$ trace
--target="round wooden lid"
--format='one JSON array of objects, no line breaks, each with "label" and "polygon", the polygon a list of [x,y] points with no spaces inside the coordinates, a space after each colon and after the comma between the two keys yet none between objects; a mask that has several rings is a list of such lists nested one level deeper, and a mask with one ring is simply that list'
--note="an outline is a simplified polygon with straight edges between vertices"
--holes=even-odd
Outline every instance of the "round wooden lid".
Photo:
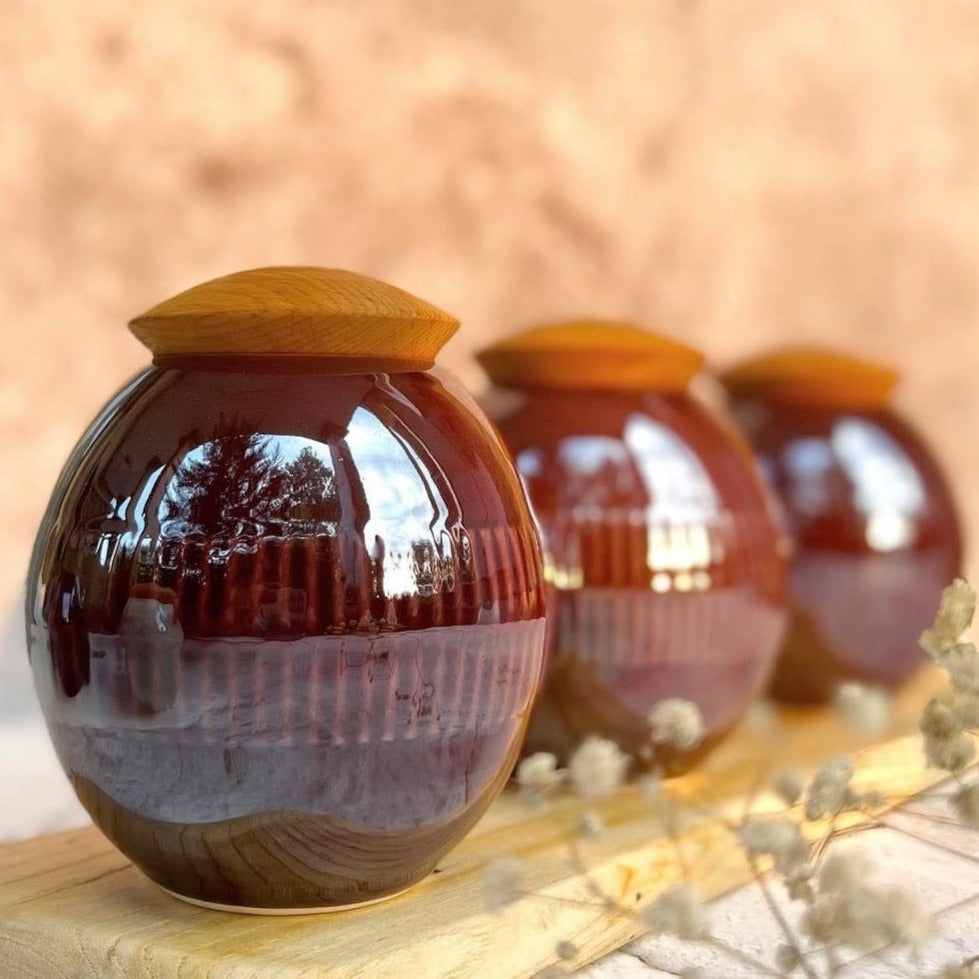
[{"label": "round wooden lid", "polygon": [[254,269],[229,275],[197,285],[159,304],[129,324],[134,335],[151,350],[156,361],[189,356],[258,356],[327,357],[395,371],[423,370],[432,366],[437,352],[458,328],[458,321],[436,307],[396,287],[359,274],[336,269],[285,266]]},{"label": "round wooden lid", "polygon": [[679,342],[624,322],[588,319],[541,326],[514,335],[479,352],[476,357],[495,384],[509,388],[677,391],[684,389],[703,364],[704,354]]},{"label": "round wooden lid", "polygon": [[796,347],[781,349],[744,361],[721,374],[721,381],[733,396],[751,396],[798,404],[856,409],[873,409],[885,406],[900,376],[893,368],[838,351],[815,347]]}]

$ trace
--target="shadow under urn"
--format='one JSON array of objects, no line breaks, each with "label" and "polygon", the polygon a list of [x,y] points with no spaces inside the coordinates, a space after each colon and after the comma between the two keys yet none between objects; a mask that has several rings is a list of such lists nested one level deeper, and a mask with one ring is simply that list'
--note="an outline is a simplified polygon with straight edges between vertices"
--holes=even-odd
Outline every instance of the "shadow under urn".
[{"label": "shadow under urn", "polygon": [[826,701],[840,682],[851,681],[887,686],[899,685],[925,661],[917,639],[932,620],[943,590],[961,570],[963,533],[948,484],[924,441],[888,404],[898,377],[890,368],[833,350],[802,347],[777,350],[740,363],[721,376],[730,394],[733,414],[750,440],[781,503],[794,546],[790,568],[791,624],[772,683],[772,696],[788,701]]},{"label": "shadow under urn", "polygon": [[564,760],[589,734],[611,738],[639,763],[675,772],[688,767],[701,752],[683,754],[653,748],[648,713],[661,700],[680,697],[697,703],[705,720],[705,748],[735,723],[751,699],[765,688],[786,620],[784,547],[749,450],[733,427],[716,418],[686,388],[704,361],[699,351],[628,324],[589,320],[544,326],[521,333],[483,351],[478,358],[496,385],[515,393],[492,398],[509,405],[491,413],[516,461],[543,531],[549,592],[549,657],[545,685],[533,715],[524,751],[551,751]]},{"label": "shadow under urn", "polygon": [[64,469],[40,529],[29,575],[27,606],[29,648],[37,690],[58,756],[85,807],[105,834],[154,881],[183,899],[234,910],[288,912],[356,906],[397,894],[428,874],[442,855],[463,837],[502,788],[516,761],[543,666],[545,625],[540,545],[523,489],[507,452],[477,406],[449,376],[430,368],[436,351],[458,326],[452,317],[393,287],[351,273],[309,268],[273,268],[240,273],[194,287],[132,322],[131,328],[156,354],[153,365],[118,393],[85,434]]}]

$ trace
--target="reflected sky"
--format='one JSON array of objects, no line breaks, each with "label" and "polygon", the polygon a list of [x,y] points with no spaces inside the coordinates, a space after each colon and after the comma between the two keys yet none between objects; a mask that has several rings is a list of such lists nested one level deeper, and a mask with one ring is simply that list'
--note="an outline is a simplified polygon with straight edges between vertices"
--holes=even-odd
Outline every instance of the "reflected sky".
[{"label": "reflected sky", "polygon": [[436,545],[446,540],[449,515],[448,504],[416,450],[406,438],[398,436],[371,412],[361,407],[355,411],[349,426],[348,445],[362,483],[370,514],[364,532],[366,542],[382,539],[385,549],[384,590],[388,598],[410,593],[433,594],[443,586],[443,575],[449,573],[451,562],[439,563]]},{"label": "reflected sky", "polygon": [[[572,521],[594,521],[625,520],[647,529],[646,564],[652,574],[651,585],[656,591],[704,589],[711,583],[705,570],[721,556],[713,548],[709,526],[721,517],[721,503],[714,481],[694,451],[668,426],[636,413],[627,418],[621,436],[579,435],[563,439],[555,450],[564,483],[560,491]],[[579,588],[584,580],[576,549],[568,546],[560,558],[554,579],[558,587]],[[538,450],[527,450],[518,457],[518,465],[525,478],[532,479],[542,473],[543,462]]]},{"label": "reflected sky", "polygon": [[359,406],[349,422],[345,438],[325,443],[298,436],[233,431],[218,435],[187,452],[170,477],[157,512],[163,537],[234,537],[269,534],[287,536],[361,534],[368,555],[383,568],[383,592],[389,599],[408,594],[433,594],[450,583],[453,572],[448,531],[450,506],[409,435],[395,432],[368,409]]},{"label": "reflected sky", "polygon": [[236,430],[231,424],[227,431],[187,451],[172,474],[157,511],[162,534],[167,538],[193,535],[235,537],[244,535],[333,533],[339,513],[334,467],[328,446],[306,438]]},{"label": "reflected sky", "polygon": [[926,503],[925,486],[917,470],[897,440],[872,420],[846,416],[835,422],[828,438],[816,437],[797,439],[787,446],[783,455],[784,464],[791,475],[789,486],[790,504],[798,513],[813,517],[822,516],[833,508],[833,477],[841,471],[852,490],[850,501],[853,507],[866,517],[865,537],[868,547],[881,553],[910,546],[914,541],[915,523]]},{"label": "reflected sky", "polygon": [[865,533],[868,546],[877,551],[889,551],[908,546],[914,539],[914,519],[925,506],[925,488],[918,472],[894,437],[872,422],[857,418],[844,418],[834,426],[831,437],[833,449],[855,489],[853,501],[856,508],[869,516]]},{"label": "reflected sky", "polygon": [[671,429],[644,416],[634,415],[629,418],[625,426],[624,440],[635,461],[649,497],[648,515],[654,522],[693,523],[716,517],[720,509],[719,497],[713,481],[697,455]]}]

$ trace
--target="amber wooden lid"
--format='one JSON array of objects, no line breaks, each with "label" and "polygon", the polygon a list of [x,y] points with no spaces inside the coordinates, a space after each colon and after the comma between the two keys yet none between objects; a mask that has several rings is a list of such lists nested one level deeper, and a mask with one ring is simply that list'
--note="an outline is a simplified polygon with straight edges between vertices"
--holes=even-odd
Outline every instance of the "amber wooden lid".
[{"label": "amber wooden lid", "polygon": [[721,374],[722,382],[731,394],[737,396],[753,396],[790,403],[844,408],[879,408],[886,405],[900,376],[892,368],[838,351],[815,347],[796,347],[778,350],[744,361]]},{"label": "amber wooden lid", "polygon": [[457,320],[434,306],[391,285],[351,272],[335,269],[284,266],[257,269],[231,274],[193,287],[165,301],[128,324],[135,336],[151,350],[157,362],[188,356],[256,356],[322,357],[378,365],[385,370],[420,371],[432,366],[436,353],[458,328]]},{"label": "amber wooden lid", "polygon": [[588,319],[545,325],[516,334],[479,352],[476,357],[495,384],[507,388],[601,389],[675,391],[684,389],[703,364],[704,354],[679,342],[624,322]]}]

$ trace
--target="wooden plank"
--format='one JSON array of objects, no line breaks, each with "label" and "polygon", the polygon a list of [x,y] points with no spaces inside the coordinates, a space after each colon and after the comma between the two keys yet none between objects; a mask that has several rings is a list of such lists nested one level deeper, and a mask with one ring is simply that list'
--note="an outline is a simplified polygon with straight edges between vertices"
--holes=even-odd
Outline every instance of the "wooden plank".
[{"label": "wooden plank", "polygon": [[[448,855],[433,875],[410,892],[382,905],[329,915],[264,918],[207,911],[174,900],[142,876],[91,827],[0,848],[0,959],[6,974],[22,977],[139,977],[143,979],[239,979],[262,976],[290,979],[381,979],[408,975],[526,977],[553,962],[557,940],[572,939],[581,951],[576,965],[594,960],[638,934],[635,918],[603,908],[591,889],[594,883],[629,907],[640,907],[659,891],[682,876],[676,848],[679,844],[692,881],[706,899],[746,883],[751,873],[740,850],[720,823],[689,817],[674,840],[658,834],[646,802],[631,788],[595,807],[607,828],[597,840],[578,841],[576,827],[583,803],[566,795],[530,809],[512,792],[505,793],[462,844]],[[767,767],[788,764],[809,767],[854,745],[827,710],[782,711],[778,735],[765,737],[742,731],[729,738],[698,770],[671,783],[671,792],[729,814],[741,813],[746,795]],[[858,783],[887,792],[891,801],[901,801],[936,782],[940,774],[924,770],[917,741],[905,738],[869,749],[857,756]],[[480,883],[486,861],[507,852],[526,860],[529,895],[497,916],[484,913]],[[924,699],[938,686],[938,673],[924,673],[898,700],[897,727],[909,731]],[[753,802],[757,810],[776,808],[772,797],[763,793]]]}]

